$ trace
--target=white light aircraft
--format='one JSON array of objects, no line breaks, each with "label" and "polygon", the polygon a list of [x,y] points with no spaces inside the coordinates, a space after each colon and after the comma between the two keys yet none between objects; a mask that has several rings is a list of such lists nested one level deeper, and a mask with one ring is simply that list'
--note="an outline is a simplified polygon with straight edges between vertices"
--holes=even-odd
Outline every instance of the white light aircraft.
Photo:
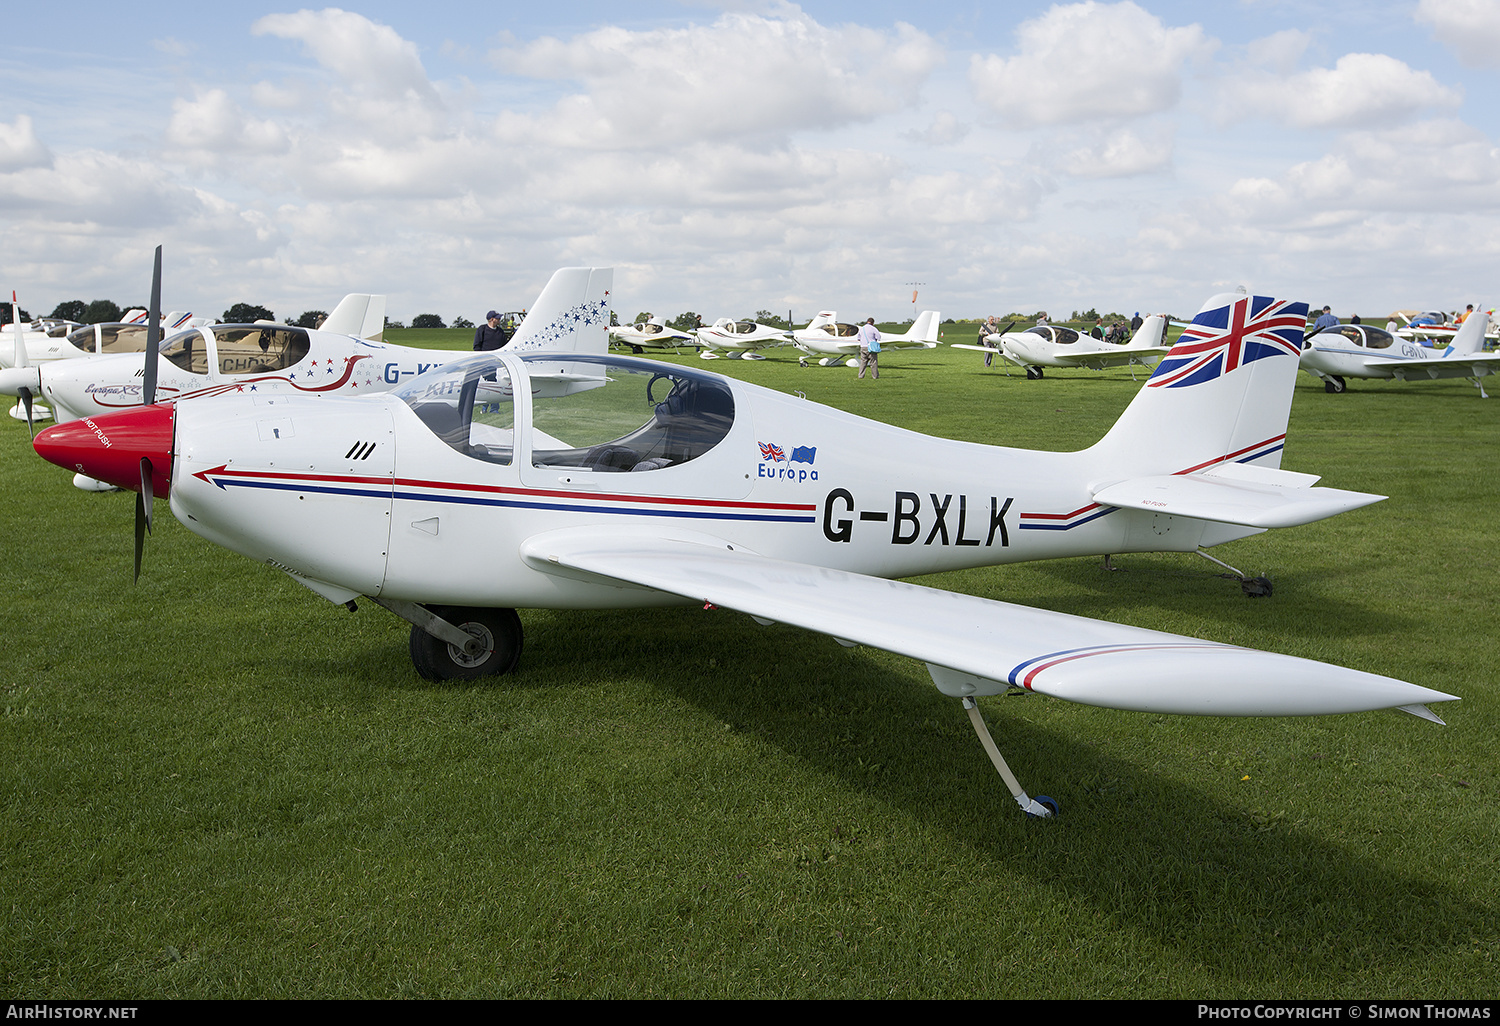
[{"label": "white light aircraft", "polygon": [[654,317],[632,325],[610,327],[609,332],[610,340],[620,345],[627,346],[636,354],[642,353],[645,348],[666,349],[676,349],[683,345],[698,347],[694,334],[667,327],[659,317]]},{"label": "white light aircraft", "polygon": [[[851,367],[858,367],[859,342],[858,338],[859,326],[838,321],[835,311],[822,311],[805,327],[791,332],[792,345],[808,355],[822,355],[817,364],[827,367],[843,363]],[[882,333],[880,343],[882,351],[900,349],[932,349],[938,345],[941,316],[938,311],[923,311],[905,333]]]},{"label": "white light aircraft", "polygon": [[1500,371],[1500,354],[1480,352],[1489,322],[1488,314],[1477,311],[1464,322],[1446,349],[1438,349],[1397,338],[1389,331],[1369,325],[1345,324],[1306,335],[1300,360],[1301,368],[1324,381],[1325,392],[1340,393],[1346,390],[1346,378],[1377,378],[1416,381],[1459,377],[1471,379],[1487,399],[1481,379]]},{"label": "white light aircraft", "polygon": [[1005,330],[986,337],[986,345],[955,343],[953,347],[1001,355],[1004,360],[1025,368],[1028,379],[1042,379],[1044,367],[1104,369],[1111,367],[1136,365],[1149,366],[1171,351],[1163,342],[1167,325],[1164,316],[1152,315],[1146,319],[1128,342],[1122,345],[1111,343],[1060,325],[1038,325],[1012,335]]},{"label": "white light aircraft", "polygon": [[[381,341],[386,297],[355,294],[345,297],[318,330],[271,324],[205,326],[178,333],[164,340],[156,366],[161,402],[229,393],[262,395],[292,392],[313,395],[382,392],[453,359],[455,352],[398,346]],[[46,396],[62,423],[144,403],[143,353],[64,361],[0,371],[0,394]],[[514,351],[573,349],[604,353],[611,268],[565,268],[555,273],[507,348]],[[94,488],[82,479],[79,487]]]},{"label": "white light aircraft", "polygon": [[139,409],[44,431],[34,444],[46,458],[141,489],[141,504],[168,492],[174,516],[201,536],[284,572],[326,599],[350,605],[363,594],[412,623],[410,649],[417,672],[430,679],[470,679],[511,671],[522,653],[519,607],[596,609],[691,604],[735,610],[921,659],[941,693],[963,700],[977,734],[1022,810],[1045,817],[1056,804],[1027,795],[996,750],[973,698],[1019,689],[1106,707],[1162,713],[1244,716],[1317,715],[1396,707],[1436,721],[1424,705],[1456,697],[1368,672],[899,583],[888,578],[1035,559],[1139,551],[1190,551],[1367,505],[1382,496],[1313,486],[1316,476],[1279,470],[1306,306],[1239,294],[1211,298],[1194,322],[1218,349],[1163,363],[1100,443],[1075,453],[1029,451],[947,440],[893,427],[715,374],[621,356],[495,352],[460,359],[383,395],[315,400],[303,395],[235,395]]},{"label": "white light aircraft", "polygon": [[758,360],[766,358],[758,350],[787,344],[790,338],[785,331],[749,320],[735,320],[728,318],[720,318],[711,325],[696,329],[693,333],[699,344],[704,347],[699,357],[707,360],[721,357]]}]

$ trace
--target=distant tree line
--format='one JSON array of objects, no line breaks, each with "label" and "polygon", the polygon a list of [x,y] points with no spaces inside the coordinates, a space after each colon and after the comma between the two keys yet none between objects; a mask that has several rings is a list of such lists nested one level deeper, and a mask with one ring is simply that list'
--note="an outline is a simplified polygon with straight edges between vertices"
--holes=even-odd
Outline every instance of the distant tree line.
[{"label": "distant tree line", "polygon": [[119,321],[127,309],[147,309],[146,304],[142,303],[122,307],[114,302],[106,299],[97,299],[89,303],[76,299],[59,303],[48,317],[88,324]]}]

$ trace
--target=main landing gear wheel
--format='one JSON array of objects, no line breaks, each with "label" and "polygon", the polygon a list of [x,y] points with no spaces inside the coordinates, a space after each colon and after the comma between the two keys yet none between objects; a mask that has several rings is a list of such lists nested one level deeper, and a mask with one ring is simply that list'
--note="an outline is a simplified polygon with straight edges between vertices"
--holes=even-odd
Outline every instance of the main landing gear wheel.
[{"label": "main landing gear wheel", "polygon": [[1043,378],[1043,371],[1041,367],[1033,366],[1026,366],[1026,378],[1034,380]]},{"label": "main landing gear wheel", "polygon": [[1346,384],[1344,379],[1339,376],[1333,376],[1325,379],[1325,392],[1331,394],[1343,393],[1346,389]]},{"label": "main landing gear wheel", "polygon": [[474,656],[414,625],[411,630],[409,648],[413,665],[422,678],[430,681],[473,680],[505,674],[513,670],[519,662],[523,640],[522,626],[515,610],[506,608],[432,607],[432,612],[481,641],[481,650]]}]

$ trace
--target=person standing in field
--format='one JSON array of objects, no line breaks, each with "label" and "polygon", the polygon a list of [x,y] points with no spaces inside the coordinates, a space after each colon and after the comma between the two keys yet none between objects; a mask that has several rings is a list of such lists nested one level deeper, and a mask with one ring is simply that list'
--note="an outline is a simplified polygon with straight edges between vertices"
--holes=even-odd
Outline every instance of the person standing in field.
[{"label": "person standing in field", "polygon": [[869,317],[859,330],[860,361],[859,378],[863,380],[867,367],[872,371],[872,380],[879,380],[878,359],[880,348],[881,334],[875,326],[874,317]]}]

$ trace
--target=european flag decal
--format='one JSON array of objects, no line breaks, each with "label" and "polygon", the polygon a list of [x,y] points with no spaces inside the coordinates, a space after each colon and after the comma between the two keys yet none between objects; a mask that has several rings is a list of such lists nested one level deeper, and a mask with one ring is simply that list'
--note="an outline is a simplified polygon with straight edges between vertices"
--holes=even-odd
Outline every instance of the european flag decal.
[{"label": "european flag decal", "polygon": [[804,462],[808,464],[814,463],[816,451],[816,447],[793,447],[790,457],[790,461],[795,462]]}]

